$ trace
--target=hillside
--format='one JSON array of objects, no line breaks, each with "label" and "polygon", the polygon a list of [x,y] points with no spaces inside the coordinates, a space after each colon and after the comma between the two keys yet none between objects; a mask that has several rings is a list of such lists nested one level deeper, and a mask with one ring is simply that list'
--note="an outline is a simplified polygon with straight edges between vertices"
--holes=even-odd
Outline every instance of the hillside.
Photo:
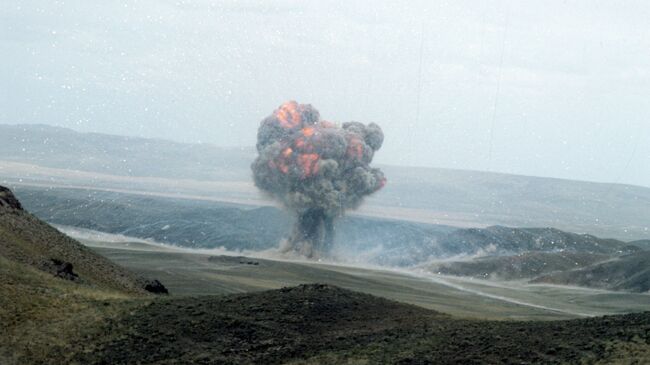
[{"label": "hillside", "polygon": [[[388,185],[361,208],[360,213],[371,216],[462,227],[481,227],[495,225],[522,227],[555,227],[564,231],[587,232],[598,236],[629,240],[648,239],[648,205],[650,201],[650,188],[630,185],[606,184],[485,172],[415,167],[381,166],[388,179]],[[78,186],[111,189],[135,190],[150,193],[190,195],[197,199],[211,199],[257,206],[272,204],[267,198],[260,195],[251,183],[250,166],[254,156],[254,148],[222,148],[205,144],[183,144],[169,141],[77,132],[67,129],[39,125],[0,125],[0,133],[4,138],[0,151],[0,182],[40,184],[47,186]]]},{"label": "hillside", "polygon": [[638,241],[634,241],[630,242],[630,245],[632,245],[636,246],[645,250],[650,250],[650,240],[636,240]]},{"label": "hillside", "polygon": [[601,254],[587,253],[557,252],[526,252],[518,255],[508,256],[488,256],[475,258],[471,260],[461,261],[441,262],[421,266],[431,272],[446,275],[465,276],[485,279],[500,280],[517,280],[537,277],[543,274],[562,271],[572,270],[593,264],[602,261],[608,260],[610,256]]},{"label": "hillside", "polygon": [[643,293],[650,292],[650,250],[626,255],[601,263],[576,270],[552,274],[540,277],[534,282],[582,286],[618,290],[624,290]]},{"label": "hillside", "polygon": [[128,298],[139,300],[150,297],[147,291],[162,287],[116,265],[23,210],[21,204],[8,189],[0,186],[0,364],[29,364],[22,357],[37,358],[45,356],[53,361],[63,363],[67,355],[66,347],[70,343],[80,340],[103,321],[118,311],[111,303]]},{"label": "hillside", "polygon": [[89,286],[134,293],[145,293],[144,288],[147,284],[145,280],[118,266],[79,243],[64,235],[54,228],[36,218],[22,209],[20,204],[8,189],[0,187],[0,256],[5,259],[19,264],[23,264],[52,274],[58,277]]},{"label": "hillside", "polygon": [[608,254],[624,253],[640,251],[640,248],[618,240],[600,238],[587,234],[577,234],[563,231],[553,228],[515,228],[499,226],[494,226],[483,229],[476,228],[468,229],[458,229],[445,236],[438,244],[445,247],[447,252],[464,253],[470,253],[481,252],[487,254],[521,253],[531,251],[549,252],[553,251]]},{"label": "hillside", "polygon": [[239,364],[315,364],[370,363],[415,364],[518,363],[613,362],[623,359],[643,362],[650,359],[650,349],[647,344],[650,327],[650,313],[557,322],[508,322],[460,320],[435,312],[325,285],[313,284],[258,293],[226,296],[161,300],[139,308],[131,314],[111,320],[86,346],[94,351],[79,351],[73,360],[86,364],[171,363]]},{"label": "hillside", "polygon": [[23,211],[22,205],[16,198],[12,191],[5,187],[0,186],[0,209],[8,211],[12,210],[19,211]]},{"label": "hillside", "polygon": [[[97,285],[87,285],[90,280],[78,281],[66,280],[30,265],[22,264],[8,259],[0,255],[0,364],[13,365],[31,364],[36,362],[65,364],[70,355],[70,343],[83,343],[85,337],[101,325],[106,319],[132,307],[134,303],[123,301],[128,298],[137,302],[147,297],[139,290],[133,290],[134,286],[127,286],[126,290],[118,290]],[[80,277],[85,277],[85,273],[79,272]]]}]

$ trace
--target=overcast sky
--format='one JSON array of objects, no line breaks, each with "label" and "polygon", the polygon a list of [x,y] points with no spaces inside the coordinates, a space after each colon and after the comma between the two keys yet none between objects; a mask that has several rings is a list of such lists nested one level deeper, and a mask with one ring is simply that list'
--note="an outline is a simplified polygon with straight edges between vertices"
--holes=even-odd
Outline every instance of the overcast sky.
[{"label": "overcast sky", "polygon": [[375,160],[382,163],[487,170],[532,175],[650,185],[650,1],[427,1],[417,2],[343,1],[17,1],[3,0],[0,19],[0,123],[42,123],[92,131],[229,145],[254,145],[259,121],[288,99],[315,105],[324,119],[340,122],[351,120],[380,123],[387,137]]}]

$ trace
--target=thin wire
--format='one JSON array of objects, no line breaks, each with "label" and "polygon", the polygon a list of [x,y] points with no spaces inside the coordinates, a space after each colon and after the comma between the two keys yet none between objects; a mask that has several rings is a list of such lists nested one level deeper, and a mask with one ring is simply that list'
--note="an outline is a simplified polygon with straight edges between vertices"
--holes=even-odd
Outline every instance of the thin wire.
[{"label": "thin wire", "polygon": [[[419,61],[418,72],[418,79],[416,101],[416,113],[414,126],[411,127],[410,136],[411,134],[409,143],[411,147],[411,155],[415,154],[414,153],[415,144],[413,142],[415,135],[415,130],[418,130],[420,118],[420,107],[421,99],[422,77],[423,54],[424,42],[424,28],[425,26],[424,19],[422,19],[420,39]],[[413,163],[415,161],[410,161]]]},{"label": "thin wire", "polygon": [[419,56],[418,79],[416,109],[416,125],[420,124],[419,123],[420,115],[420,101],[421,97],[422,79],[423,52],[424,44],[424,20],[423,18],[421,28],[421,37]]},{"label": "thin wire", "polygon": [[494,132],[496,121],[497,109],[501,86],[502,72],[505,49],[506,40],[509,26],[509,14],[510,10],[508,6],[506,12],[503,36],[500,58],[499,65],[499,69],[497,78],[497,82],[494,100],[493,109],[491,120],[490,133],[490,138],[488,158],[488,171],[492,171],[492,162],[493,146]]}]

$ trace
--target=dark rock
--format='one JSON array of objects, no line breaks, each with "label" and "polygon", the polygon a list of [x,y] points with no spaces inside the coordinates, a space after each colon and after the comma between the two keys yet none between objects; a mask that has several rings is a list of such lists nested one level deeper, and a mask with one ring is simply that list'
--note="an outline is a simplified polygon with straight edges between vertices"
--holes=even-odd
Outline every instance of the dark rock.
[{"label": "dark rock", "polygon": [[0,186],[0,207],[8,207],[14,209],[23,210],[22,205],[14,195],[11,190],[5,187]]},{"label": "dark rock", "polygon": [[42,269],[54,275],[55,276],[66,280],[75,281],[79,279],[79,276],[73,271],[73,267],[72,263],[53,258],[48,261],[44,262],[41,266]]},{"label": "dark rock", "polygon": [[153,280],[147,281],[144,287],[145,290],[152,293],[157,294],[169,294],[168,290],[162,283],[157,280]]},{"label": "dark rock", "polygon": [[259,262],[253,261],[241,261],[238,263],[242,264],[251,265],[259,265]]}]

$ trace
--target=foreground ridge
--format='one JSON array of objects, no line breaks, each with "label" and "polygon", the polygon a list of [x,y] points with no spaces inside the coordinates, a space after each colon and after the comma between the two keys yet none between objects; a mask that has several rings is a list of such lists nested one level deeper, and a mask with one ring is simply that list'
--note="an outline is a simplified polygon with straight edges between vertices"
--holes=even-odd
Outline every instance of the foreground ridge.
[{"label": "foreground ridge", "polygon": [[542,363],[596,361],[610,362],[622,359],[635,359],[639,361],[650,359],[650,312],[579,320],[547,322],[521,322],[461,320],[433,311],[323,284],[311,284],[250,294],[160,300],[140,308],[132,314],[110,322],[100,337],[97,352],[81,352],[74,360],[84,363],[104,363],[125,364],[131,362],[225,364],[258,363],[272,364],[289,362],[311,364],[372,363],[431,364],[450,363]]}]

